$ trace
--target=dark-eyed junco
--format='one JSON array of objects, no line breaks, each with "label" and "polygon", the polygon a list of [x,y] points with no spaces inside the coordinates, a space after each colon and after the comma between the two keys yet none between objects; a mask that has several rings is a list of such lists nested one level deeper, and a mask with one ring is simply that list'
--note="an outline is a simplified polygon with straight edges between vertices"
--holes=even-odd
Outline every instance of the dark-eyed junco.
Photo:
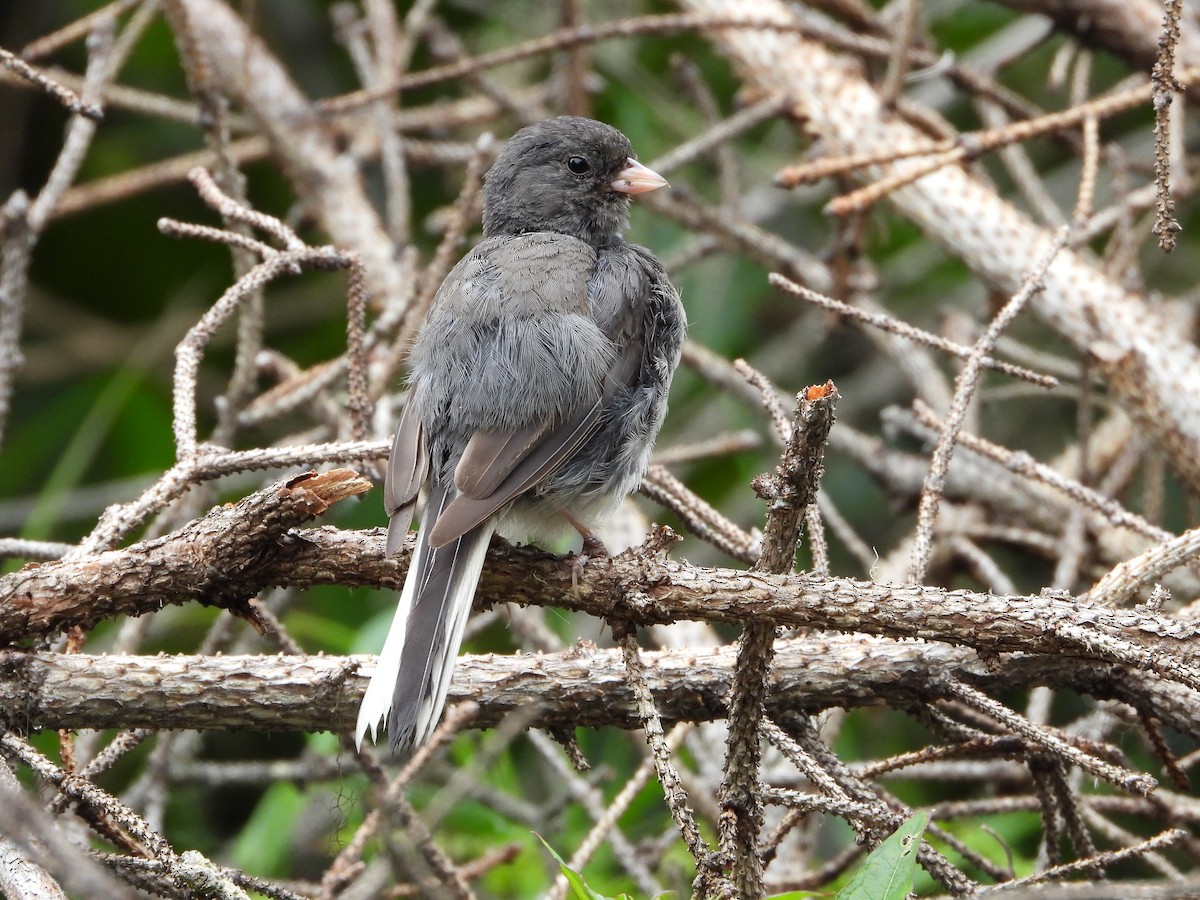
[{"label": "dark-eyed junco", "polygon": [[406,755],[427,738],[439,720],[492,532],[519,539],[550,537],[572,525],[586,536],[639,484],[664,416],[669,385],[678,362],[687,321],[677,293],[655,255],[623,239],[631,196],[667,185],[662,177],[634,160],[630,141],[616,129],[595,120],[564,116],[525,127],[509,140],[484,178],[483,239],[444,279],[412,351],[410,389],[392,449],[385,482],[389,555],[405,540],[420,490],[425,492],[419,534],[395,617],[358,715],[357,740],[387,719],[392,750]]}]

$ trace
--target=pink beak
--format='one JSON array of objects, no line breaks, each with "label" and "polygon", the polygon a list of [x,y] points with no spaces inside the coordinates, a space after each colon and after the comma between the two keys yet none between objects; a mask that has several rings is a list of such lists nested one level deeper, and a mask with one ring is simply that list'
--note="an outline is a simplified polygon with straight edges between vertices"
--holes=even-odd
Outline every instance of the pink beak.
[{"label": "pink beak", "polygon": [[618,172],[611,184],[612,190],[633,195],[651,191],[669,185],[665,178],[630,157],[627,167]]}]

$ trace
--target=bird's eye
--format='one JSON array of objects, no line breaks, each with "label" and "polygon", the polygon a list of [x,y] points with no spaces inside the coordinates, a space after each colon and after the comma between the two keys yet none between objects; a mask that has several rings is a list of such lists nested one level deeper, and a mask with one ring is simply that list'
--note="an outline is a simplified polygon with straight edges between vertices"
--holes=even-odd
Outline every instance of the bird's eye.
[{"label": "bird's eye", "polygon": [[590,163],[584,158],[580,156],[571,156],[567,162],[567,166],[570,172],[575,175],[586,175],[591,169]]}]

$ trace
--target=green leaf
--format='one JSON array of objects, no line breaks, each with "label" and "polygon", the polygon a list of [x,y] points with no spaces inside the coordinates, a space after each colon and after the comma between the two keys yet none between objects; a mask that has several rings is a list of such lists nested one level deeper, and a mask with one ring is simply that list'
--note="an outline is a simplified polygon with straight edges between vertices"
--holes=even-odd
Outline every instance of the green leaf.
[{"label": "green leaf", "polygon": [[295,850],[295,836],[291,825],[301,821],[310,802],[297,787],[289,782],[277,782],[264,793],[250,818],[233,844],[232,856],[234,864],[248,872],[267,877],[284,875],[290,871]]},{"label": "green leaf", "polygon": [[562,859],[541,835],[534,833],[557,862],[571,887],[576,900],[628,900],[628,896],[623,893],[614,898],[609,898],[597,892],[588,886],[582,875],[569,868]]},{"label": "green leaf", "polygon": [[867,858],[836,896],[836,900],[903,900],[912,890],[916,867],[916,857],[928,820],[927,812],[919,812],[906,821],[888,838],[869,854]]}]

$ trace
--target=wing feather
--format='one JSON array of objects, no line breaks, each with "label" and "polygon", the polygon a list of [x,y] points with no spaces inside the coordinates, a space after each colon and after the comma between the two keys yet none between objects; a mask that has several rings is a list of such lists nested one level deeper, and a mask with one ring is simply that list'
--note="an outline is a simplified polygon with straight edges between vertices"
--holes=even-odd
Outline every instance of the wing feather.
[{"label": "wing feather", "polygon": [[[477,483],[493,482],[496,486],[489,494],[477,496],[459,495],[450,502],[437,518],[429,532],[428,540],[431,547],[438,548],[463,535],[480,524],[499,509],[552,474],[592,436],[599,425],[605,409],[614,395],[634,378],[642,349],[636,342],[630,342],[610,369],[602,395],[590,406],[582,409],[534,443],[521,455],[510,453],[503,456],[504,465],[475,478]],[[492,439],[499,442],[501,435]]]},{"label": "wing feather", "polygon": [[549,429],[544,423],[513,431],[483,429],[475,432],[467,444],[455,470],[454,481],[460,495],[480,499],[491,495]]},{"label": "wing feather", "polygon": [[385,474],[384,491],[385,510],[390,517],[386,549],[387,556],[393,556],[403,543],[409,529],[420,489],[428,474],[429,461],[423,429],[410,400],[404,407],[398,424]]}]

